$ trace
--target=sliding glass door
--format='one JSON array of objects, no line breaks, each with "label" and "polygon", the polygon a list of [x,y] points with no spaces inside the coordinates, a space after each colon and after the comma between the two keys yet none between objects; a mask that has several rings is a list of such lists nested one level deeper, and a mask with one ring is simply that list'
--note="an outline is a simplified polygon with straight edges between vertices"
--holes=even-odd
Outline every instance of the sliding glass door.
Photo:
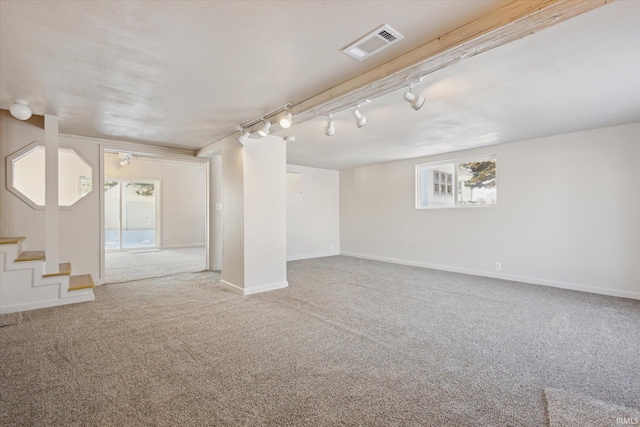
[{"label": "sliding glass door", "polygon": [[159,181],[125,181],[106,178],[105,183],[105,250],[113,250],[157,247],[158,199]]}]

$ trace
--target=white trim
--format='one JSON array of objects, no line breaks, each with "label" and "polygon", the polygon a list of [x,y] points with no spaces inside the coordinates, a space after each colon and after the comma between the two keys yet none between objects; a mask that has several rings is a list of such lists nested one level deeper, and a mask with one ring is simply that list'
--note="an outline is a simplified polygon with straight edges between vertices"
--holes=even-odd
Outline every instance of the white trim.
[{"label": "white trim", "polygon": [[288,281],[282,281],[280,282],[276,282],[262,285],[249,288],[245,288],[243,292],[245,296],[260,293],[284,288],[288,287]]},{"label": "white trim", "polygon": [[206,243],[198,243],[196,244],[191,244],[171,245],[167,245],[159,246],[158,249],[174,249],[189,248],[202,247],[206,247]]},{"label": "white trim", "polygon": [[536,278],[498,273],[487,272],[485,271],[454,267],[411,261],[402,260],[393,258],[381,257],[349,252],[341,252],[341,255],[364,259],[373,260],[397,264],[425,268],[492,278],[545,286],[564,289],[597,294],[625,298],[640,300],[640,292],[632,292],[572,283]]},{"label": "white trim", "polygon": [[90,295],[86,295],[61,299],[54,299],[34,302],[24,303],[2,306],[0,309],[0,314],[5,314],[17,312],[51,307],[77,303],[94,301],[95,297],[93,293]]},{"label": "white trim", "polygon": [[276,282],[249,288],[242,288],[234,284],[224,280],[220,280],[220,284],[221,283],[230,287],[233,291],[242,295],[246,296],[269,291],[274,290],[280,289],[288,287],[288,281]]},{"label": "white trim", "polygon": [[176,158],[183,158],[195,162],[202,162],[207,160],[195,157],[195,150],[176,148],[171,148],[154,145],[143,144],[92,137],[60,133],[60,137],[85,140],[103,144],[105,151],[118,152],[122,151],[134,154],[145,155],[150,157],[155,155],[158,156],[166,156]]},{"label": "white trim", "polygon": [[340,251],[333,251],[329,252],[317,253],[312,254],[308,254],[296,255],[287,257],[287,261],[293,261],[307,259],[326,257],[333,256],[337,256],[341,255]]},{"label": "white trim", "polygon": [[106,178],[105,177],[105,157],[104,159],[105,151],[104,144],[98,144],[99,154],[99,173],[98,177],[99,211],[99,233],[100,237],[99,239],[100,243],[99,254],[99,276],[98,280],[102,285],[106,279],[105,252],[106,254],[105,241],[105,194],[104,187]]},{"label": "white trim", "polygon": [[242,295],[244,294],[244,290],[240,287],[230,282],[221,279],[220,282],[220,283],[225,285],[231,288],[231,290]]}]

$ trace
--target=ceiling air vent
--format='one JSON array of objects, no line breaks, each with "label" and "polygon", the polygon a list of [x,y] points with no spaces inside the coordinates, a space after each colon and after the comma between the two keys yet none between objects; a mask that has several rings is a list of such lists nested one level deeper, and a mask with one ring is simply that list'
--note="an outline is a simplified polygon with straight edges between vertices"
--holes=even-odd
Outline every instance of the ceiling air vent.
[{"label": "ceiling air vent", "polygon": [[382,26],[341,51],[357,60],[363,60],[404,38],[402,35],[387,25]]}]

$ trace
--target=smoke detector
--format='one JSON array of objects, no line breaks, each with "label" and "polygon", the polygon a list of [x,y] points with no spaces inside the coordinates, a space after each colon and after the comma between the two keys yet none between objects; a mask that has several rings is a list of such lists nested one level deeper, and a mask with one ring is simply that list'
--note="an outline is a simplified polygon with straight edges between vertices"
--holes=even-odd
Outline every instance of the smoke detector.
[{"label": "smoke detector", "polygon": [[404,38],[401,34],[394,30],[389,26],[385,24],[371,33],[363,37],[341,51],[356,59],[361,61],[377,53]]}]

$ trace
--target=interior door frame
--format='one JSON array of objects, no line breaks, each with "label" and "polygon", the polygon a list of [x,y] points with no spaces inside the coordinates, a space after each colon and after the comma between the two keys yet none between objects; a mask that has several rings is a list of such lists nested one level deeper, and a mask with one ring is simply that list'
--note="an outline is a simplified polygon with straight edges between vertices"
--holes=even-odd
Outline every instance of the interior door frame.
[{"label": "interior door frame", "polygon": [[[117,249],[106,249],[103,242],[103,249],[105,252],[114,252],[134,250],[155,249],[162,247],[159,243],[162,235],[161,206],[161,198],[162,179],[136,179],[134,180],[122,178],[111,178],[105,177],[105,182],[119,182],[119,206],[118,247]],[[154,246],[132,247],[122,248],[122,234],[123,194],[122,183],[135,183],[153,184],[154,186],[154,242]],[[103,215],[106,208],[106,199],[103,211]],[[103,239],[105,230],[103,225],[102,234],[103,232]]]},{"label": "interior door frame", "polygon": [[[106,278],[105,267],[105,238],[104,234],[105,220],[105,199],[104,195],[105,173],[105,153],[131,152],[136,155],[155,158],[162,158],[171,160],[191,162],[192,163],[201,163],[205,165],[206,188],[205,197],[205,236],[206,258],[206,269],[211,270],[211,259],[210,255],[211,251],[211,199],[210,188],[211,174],[210,159],[207,157],[196,157],[193,151],[188,150],[153,146],[148,145],[95,138],[99,143],[99,169],[98,173],[99,203],[99,241],[100,246],[99,251],[100,257],[99,262],[100,268],[98,284],[103,284]],[[158,230],[162,232],[160,223]],[[162,203],[159,208],[162,209]]]}]

